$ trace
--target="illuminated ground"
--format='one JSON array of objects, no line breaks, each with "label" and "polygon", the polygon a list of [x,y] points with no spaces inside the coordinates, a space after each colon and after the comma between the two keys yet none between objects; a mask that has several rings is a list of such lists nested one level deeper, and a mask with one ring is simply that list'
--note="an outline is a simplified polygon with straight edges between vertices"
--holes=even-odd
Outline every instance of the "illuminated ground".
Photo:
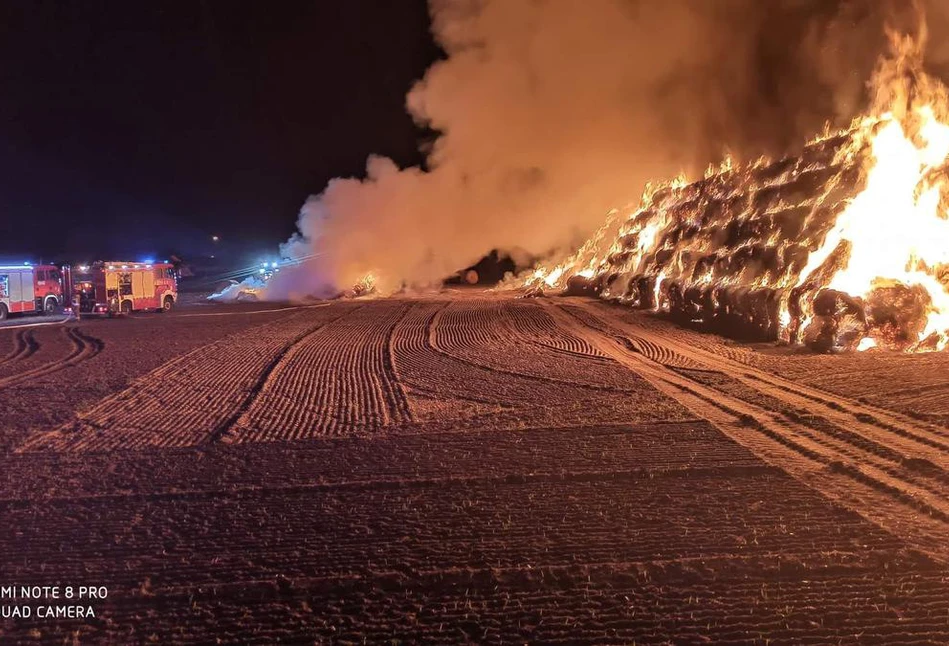
[{"label": "illuminated ground", "polygon": [[520,299],[465,291],[417,298],[342,302],[275,311],[254,305],[185,308],[171,314],[0,331],[0,398],[5,412],[0,463],[0,584],[104,584],[111,591],[94,622],[0,621],[5,637],[59,643],[72,636],[121,642],[194,640],[269,644],[280,640],[478,642],[813,642],[946,643],[949,632],[949,355],[812,356],[769,346],[745,346],[675,327],[650,315],[581,299]]}]

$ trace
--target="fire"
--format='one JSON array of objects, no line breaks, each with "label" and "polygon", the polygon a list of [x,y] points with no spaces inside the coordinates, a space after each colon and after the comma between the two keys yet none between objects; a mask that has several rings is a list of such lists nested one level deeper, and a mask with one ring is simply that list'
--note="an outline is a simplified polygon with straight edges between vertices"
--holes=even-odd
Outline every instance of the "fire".
[{"label": "fire", "polygon": [[371,272],[367,274],[356,283],[352,289],[353,295],[358,296],[372,293],[375,289],[377,280],[375,275]]},{"label": "fire", "polygon": [[347,298],[356,298],[369,296],[377,293],[379,284],[377,275],[372,271],[363,275],[352,287],[337,294],[338,297]]},{"label": "fire", "polygon": [[690,184],[681,177],[663,185],[647,185],[638,207],[623,218],[613,211],[604,225],[576,252],[550,267],[541,267],[513,286],[547,292],[583,289],[636,307],[667,310],[684,321],[699,322],[728,332],[740,327],[762,337],[808,343],[820,349],[843,348],[862,350],[877,347],[911,351],[944,350],[949,342],[949,91],[922,71],[923,31],[917,39],[891,35],[894,54],[880,63],[874,78],[876,97],[868,116],[857,118],[848,130],[834,133],[827,129],[807,145],[801,157],[775,161],[763,159],[742,166],[728,156],[721,165],[709,167],[704,178]]},{"label": "fire", "polygon": [[[874,161],[868,173],[866,187],[844,210],[814,258],[824,258],[844,240],[850,245],[849,261],[834,274],[827,288],[867,299],[878,285],[893,282],[904,286],[923,286],[931,301],[925,328],[918,334],[917,343],[931,338],[936,349],[946,348],[949,329],[949,293],[936,275],[936,270],[949,264],[949,222],[945,209],[940,209],[945,177],[940,172],[949,160],[949,126],[938,121],[930,105],[913,111],[919,125],[917,143],[908,137],[902,124],[891,114],[884,115],[870,143]],[[805,273],[802,282],[810,276]]]}]

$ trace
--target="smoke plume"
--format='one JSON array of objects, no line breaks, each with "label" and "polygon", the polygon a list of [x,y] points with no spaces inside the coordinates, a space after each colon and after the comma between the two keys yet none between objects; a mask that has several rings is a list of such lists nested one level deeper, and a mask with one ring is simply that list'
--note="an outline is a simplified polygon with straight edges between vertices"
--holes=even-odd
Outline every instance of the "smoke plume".
[{"label": "smoke plume", "polygon": [[[886,48],[884,24],[913,26],[913,3],[896,0],[719,0],[712,2],[685,0],[430,0],[432,31],[447,57],[433,65],[407,95],[406,107],[417,123],[441,133],[427,153],[427,168],[400,169],[388,158],[370,156],[364,178],[333,179],[321,194],[309,197],[299,216],[299,233],[282,248],[285,256],[307,259],[294,271],[281,272],[272,282],[272,296],[325,295],[351,286],[371,272],[382,290],[433,283],[474,262],[492,248],[520,248],[537,255],[572,245],[602,223],[607,210],[636,202],[646,181],[695,174],[728,152],[739,159],[784,154],[820,131],[825,123],[842,127],[863,108],[868,99],[866,85],[878,57]],[[929,0],[931,57],[936,66],[949,63],[945,41],[949,12],[938,0]]]}]

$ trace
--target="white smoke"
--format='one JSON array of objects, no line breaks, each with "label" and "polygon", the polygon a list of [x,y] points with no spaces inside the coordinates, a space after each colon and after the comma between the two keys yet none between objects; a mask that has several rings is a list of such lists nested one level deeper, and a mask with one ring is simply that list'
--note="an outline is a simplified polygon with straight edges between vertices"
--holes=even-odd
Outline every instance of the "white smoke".
[{"label": "white smoke", "polygon": [[910,3],[813,0],[664,0],[430,0],[433,35],[448,57],[434,64],[407,95],[407,107],[414,120],[441,133],[428,154],[427,168],[400,169],[388,158],[373,156],[367,161],[366,178],[333,179],[321,194],[309,197],[299,216],[299,233],[281,249],[286,257],[307,260],[271,279],[268,290],[273,298],[332,295],[372,273],[382,291],[436,282],[479,259],[492,248],[518,248],[535,255],[570,245],[600,225],[608,209],[634,202],[647,180],[697,172],[728,149],[740,157],[782,152],[819,131],[826,120],[843,126],[865,102],[865,83],[884,44],[883,23]]}]

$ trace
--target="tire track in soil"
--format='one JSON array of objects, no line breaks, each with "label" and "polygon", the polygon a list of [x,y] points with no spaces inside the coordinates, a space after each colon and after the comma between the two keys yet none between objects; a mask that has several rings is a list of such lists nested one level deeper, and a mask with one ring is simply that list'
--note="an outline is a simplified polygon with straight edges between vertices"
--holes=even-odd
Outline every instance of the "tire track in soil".
[{"label": "tire track in soil", "polygon": [[417,303],[396,329],[393,345],[393,351],[396,369],[410,388],[434,397],[462,400],[477,404],[509,408],[531,403],[538,398],[537,387],[543,388],[543,382],[536,384],[528,377],[493,369],[455,357],[439,348],[435,339],[438,323],[451,301]]},{"label": "tire track in soil", "polygon": [[[679,371],[722,374],[740,384],[742,388],[759,392],[757,399],[775,401],[774,396],[788,400],[772,410],[786,411],[788,402],[798,407],[808,415],[822,417],[837,423],[857,428],[870,439],[881,430],[899,437],[883,436],[876,438],[886,442],[910,440],[909,450],[919,449],[921,445],[929,449],[936,449],[949,461],[949,430],[862,402],[856,401],[790,380],[700,348],[685,341],[648,330],[639,330],[629,333],[629,323],[614,321],[613,327],[624,329],[625,340],[638,352],[656,362]],[[596,316],[578,307],[573,313],[578,317],[586,316],[596,320]],[[941,468],[949,468],[948,462]]]},{"label": "tire track in soil", "polygon": [[[812,362],[819,357],[808,357],[808,363],[798,363],[803,357],[793,354],[784,356],[769,352],[774,349],[773,344],[763,344],[767,349],[764,353],[743,344],[735,344],[714,334],[672,321],[661,315],[641,313],[634,310],[613,308],[611,315],[629,325],[640,326],[655,332],[667,340],[704,350],[707,354],[724,357],[737,365],[747,366],[771,376],[781,374],[784,381],[797,387],[805,386],[825,394],[834,393],[833,398],[845,398],[853,402],[861,402],[892,413],[899,412],[906,421],[927,423],[939,429],[949,428],[949,381],[933,383],[932,375],[945,373],[948,364],[939,358],[947,353],[928,353],[912,355],[884,353],[858,353],[844,361]],[[889,383],[905,382],[905,389],[893,390],[875,375],[885,366]],[[918,399],[911,394],[918,389],[920,393],[933,392],[929,397],[922,396]]]},{"label": "tire track in soil", "polygon": [[169,447],[191,446],[212,441],[225,432],[236,411],[246,409],[259,392],[260,386],[286,353],[295,345],[324,326],[351,313],[354,307],[346,305],[330,311],[322,309],[297,315],[222,339],[172,360],[136,381],[128,388],[108,398],[91,410],[80,414],[77,420],[58,429],[32,438],[18,448],[17,453],[48,450],[59,451],[95,451],[119,449],[137,449],[150,446]]},{"label": "tire track in soil", "polygon": [[[659,394],[646,381],[614,362],[584,362],[574,366],[573,374],[560,374],[566,378],[546,379],[541,371],[538,376],[483,366],[481,358],[475,354],[469,362],[441,349],[438,339],[445,334],[438,330],[450,301],[427,301],[416,303],[396,329],[393,339],[394,366],[407,391],[415,420],[443,426],[481,419],[494,428],[522,428],[528,418],[532,425],[556,428],[608,424],[695,419],[675,401]],[[492,352],[524,355],[516,360],[537,360],[534,356],[525,355],[522,344],[512,344],[508,338],[505,346]],[[598,368],[597,378],[603,377],[597,387],[586,386],[580,379],[590,380],[591,365]],[[534,373],[552,364],[548,363],[524,367]],[[452,334],[482,334],[486,332],[455,330]],[[432,406],[437,399],[443,405]]]},{"label": "tire track in soil", "polygon": [[428,343],[434,319],[437,313],[447,306],[448,301],[435,302],[415,302],[393,329],[390,344],[390,353],[394,371],[407,396],[407,404],[411,415],[416,421],[423,422],[434,419],[449,419],[455,422],[465,419],[484,417],[503,411],[511,411],[511,406],[497,397],[491,398],[458,386],[466,381],[457,369],[457,363],[434,352]]},{"label": "tire track in soil", "polygon": [[[527,343],[531,336],[520,329],[521,320],[507,309],[508,303],[504,301],[480,299],[467,301],[453,301],[435,313],[429,329],[428,347],[447,358],[475,369],[489,371],[503,377],[510,377],[592,391],[622,393],[631,391],[630,383],[624,383],[625,372],[612,361],[598,360],[597,356],[576,352],[556,351],[540,343]],[[578,344],[581,348],[590,346],[582,341]]]},{"label": "tire track in soil", "polygon": [[[949,547],[944,539],[949,531],[949,476],[943,466],[949,452],[940,430],[906,422],[901,416],[846,400],[766,374],[761,374],[745,365],[736,366],[726,359],[663,338],[651,332],[611,320],[609,315],[584,305],[549,305],[550,310],[568,325],[573,321],[583,324],[589,340],[673,398],[764,459],[942,561],[949,560]],[[704,369],[672,367],[656,360],[672,356],[676,365],[679,357]]]},{"label": "tire track in soil", "polygon": [[266,377],[257,396],[235,416],[233,421],[220,435],[222,441],[232,443],[289,440],[374,432],[388,426],[411,423],[412,419],[407,400],[393,368],[391,357],[391,339],[394,328],[409,310],[410,304],[398,301],[381,301],[362,309],[343,319],[337,320],[308,335],[292,347]]},{"label": "tire track in soil", "polygon": [[[84,332],[79,327],[73,326],[64,328],[71,348],[66,356],[54,361],[0,379],[0,390],[23,383],[30,380],[57,372],[84,362],[99,354],[105,347],[105,342]],[[18,343],[17,359],[22,360],[32,356],[41,347],[32,335],[32,331],[28,331]]]},{"label": "tire track in soil", "polygon": [[14,347],[7,355],[0,359],[0,363],[12,362],[29,358],[39,350],[40,346],[39,342],[35,338],[33,329],[23,329],[16,332],[14,339]]},{"label": "tire track in soil", "polygon": [[610,359],[583,339],[558,326],[542,306],[530,301],[520,300],[504,303],[503,310],[509,326],[519,340],[538,347],[548,352],[553,352],[573,358],[600,363],[613,363]]}]

